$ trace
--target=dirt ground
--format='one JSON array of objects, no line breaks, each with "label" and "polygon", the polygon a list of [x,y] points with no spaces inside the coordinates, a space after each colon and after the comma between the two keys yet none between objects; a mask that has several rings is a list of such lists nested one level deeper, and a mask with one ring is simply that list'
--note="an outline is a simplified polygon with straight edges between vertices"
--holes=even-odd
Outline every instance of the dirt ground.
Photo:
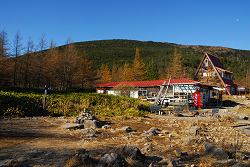
[{"label": "dirt ground", "polygon": [[[0,118],[0,166],[12,165],[27,166],[69,166],[69,160],[76,154],[78,149],[85,148],[89,156],[97,161],[104,152],[108,152],[113,148],[119,147],[125,145],[130,145],[138,147],[147,158],[147,162],[142,166],[149,166],[150,163],[160,166],[170,159],[175,159],[179,166],[189,166],[193,165],[200,166],[213,166],[218,161],[217,157],[213,157],[204,153],[204,143],[208,142],[225,148],[229,151],[233,148],[237,148],[240,155],[238,158],[232,155],[230,158],[234,158],[247,166],[249,165],[249,158],[244,159],[240,156],[250,156],[250,135],[232,127],[239,125],[236,121],[230,118],[224,119],[220,119],[209,116],[187,117],[178,117],[170,115],[163,115],[151,114],[144,118],[138,118],[122,119],[114,118],[107,120],[101,120],[102,123],[110,125],[108,129],[96,128],[97,133],[93,136],[87,136],[81,133],[80,130],[63,130],[60,125],[73,122],[73,118],[66,118],[62,117],[54,118],[43,117],[21,118]],[[161,132],[156,136],[148,137],[151,141],[141,141],[145,136],[140,135],[154,126]],[[185,132],[193,126],[200,126],[199,135],[190,135]],[[129,133],[124,131],[118,130],[125,126],[130,126],[134,131]],[[178,147],[187,156],[182,156],[175,154]],[[189,137],[196,140],[192,143],[185,143],[184,139]],[[136,166],[136,161],[131,161],[129,166]]]}]

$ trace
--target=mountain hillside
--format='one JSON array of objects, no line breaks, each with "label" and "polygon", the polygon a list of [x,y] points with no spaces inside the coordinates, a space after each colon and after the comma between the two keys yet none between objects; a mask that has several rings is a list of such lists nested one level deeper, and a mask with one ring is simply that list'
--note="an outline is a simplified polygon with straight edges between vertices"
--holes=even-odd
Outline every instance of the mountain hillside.
[{"label": "mountain hillside", "polygon": [[111,68],[114,63],[118,65],[122,65],[126,62],[128,63],[132,63],[135,54],[136,46],[140,49],[141,56],[146,65],[153,59],[158,69],[165,69],[168,65],[174,55],[175,47],[182,56],[183,60],[182,66],[189,67],[189,72],[194,73],[199,64],[201,59],[206,51],[218,57],[221,61],[226,69],[235,73],[235,78],[243,78],[246,74],[250,64],[250,51],[246,50],[240,50],[223,47],[204,46],[180,45],[171,43],[159,42],[145,41],[125,40],[117,39],[115,40],[107,40],[95,41],[81,42],[75,43],[80,51],[85,50],[88,56],[89,60],[93,61],[93,65],[98,69],[103,63],[108,65]]}]

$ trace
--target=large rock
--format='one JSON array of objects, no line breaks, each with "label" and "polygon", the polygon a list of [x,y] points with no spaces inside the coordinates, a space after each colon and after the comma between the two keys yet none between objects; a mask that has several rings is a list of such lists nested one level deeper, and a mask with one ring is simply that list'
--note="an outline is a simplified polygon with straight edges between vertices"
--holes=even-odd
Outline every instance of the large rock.
[{"label": "large rock", "polygon": [[185,144],[191,144],[195,142],[196,140],[196,139],[191,137],[187,137],[182,139],[184,145]]},{"label": "large rock", "polygon": [[67,123],[63,125],[60,127],[63,129],[79,129],[83,128],[83,125],[75,123]]},{"label": "large rock", "polygon": [[227,159],[228,157],[228,153],[225,149],[217,147],[211,144],[205,144],[204,147],[205,152],[209,154],[211,154],[217,157],[224,158],[222,159]]},{"label": "large rock", "polygon": [[105,153],[104,153],[101,157],[98,164],[99,167],[120,167],[122,163],[122,159],[118,154],[114,153],[109,153],[111,154]]},{"label": "large rock", "polygon": [[186,130],[186,133],[191,135],[195,135],[199,134],[199,130],[201,129],[200,126],[193,126],[188,130]]},{"label": "large rock", "polygon": [[177,167],[177,164],[175,160],[174,160],[170,161],[170,162],[167,167]]},{"label": "large rock", "polygon": [[125,126],[126,127],[122,127],[120,130],[119,128],[120,131],[133,132],[133,129],[131,127],[127,126]]},{"label": "large rock", "polygon": [[152,127],[152,128],[140,135],[144,136],[148,136],[152,137],[158,135],[159,133],[159,129],[155,127]]},{"label": "large rock", "polygon": [[95,120],[84,120],[83,124],[84,128],[97,128],[97,121]]},{"label": "large rock", "polygon": [[182,151],[178,148],[173,152],[177,155],[175,156],[181,156],[182,155]]},{"label": "large rock", "polygon": [[119,155],[124,159],[128,157],[132,158],[130,159],[139,160],[144,159],[145,157],[137,147],[133,146],[128,146],[126,145],[118,148],[116,148],[111,151]]},{"label": "large rock", "polygon": [[244,167],[244,166],[241,162],[237,162],[237,163],[231,166],[232,167]]},{"label": "large rock", "polygon": [[82,129],[81,132],[82,133],[83,133],[88,136],[94,136],[96,134],[96,130],[95,130],[91,128],[84,128],[86,129]]}]

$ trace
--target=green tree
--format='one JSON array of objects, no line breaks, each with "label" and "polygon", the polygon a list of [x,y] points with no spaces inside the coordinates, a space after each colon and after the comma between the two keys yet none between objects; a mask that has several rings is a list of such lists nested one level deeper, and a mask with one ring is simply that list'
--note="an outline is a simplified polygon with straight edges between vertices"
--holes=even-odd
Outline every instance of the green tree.
[{"label": "green tree", "polygon": [[149,80],[147,81],[153,80],[157,80],[159,79],[157,66],[156,65],[153,59],[148,63],[147,72],[145,75],[147,76],[145,76],[145,80]]}]

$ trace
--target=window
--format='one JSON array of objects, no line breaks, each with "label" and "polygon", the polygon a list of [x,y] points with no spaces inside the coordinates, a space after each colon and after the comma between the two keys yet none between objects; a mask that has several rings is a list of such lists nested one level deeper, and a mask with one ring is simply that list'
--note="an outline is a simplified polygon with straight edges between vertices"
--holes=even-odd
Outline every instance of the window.
[{"label": "window", "polygon": [[205,59],[205,66],[208,66],[208,59]]}]

